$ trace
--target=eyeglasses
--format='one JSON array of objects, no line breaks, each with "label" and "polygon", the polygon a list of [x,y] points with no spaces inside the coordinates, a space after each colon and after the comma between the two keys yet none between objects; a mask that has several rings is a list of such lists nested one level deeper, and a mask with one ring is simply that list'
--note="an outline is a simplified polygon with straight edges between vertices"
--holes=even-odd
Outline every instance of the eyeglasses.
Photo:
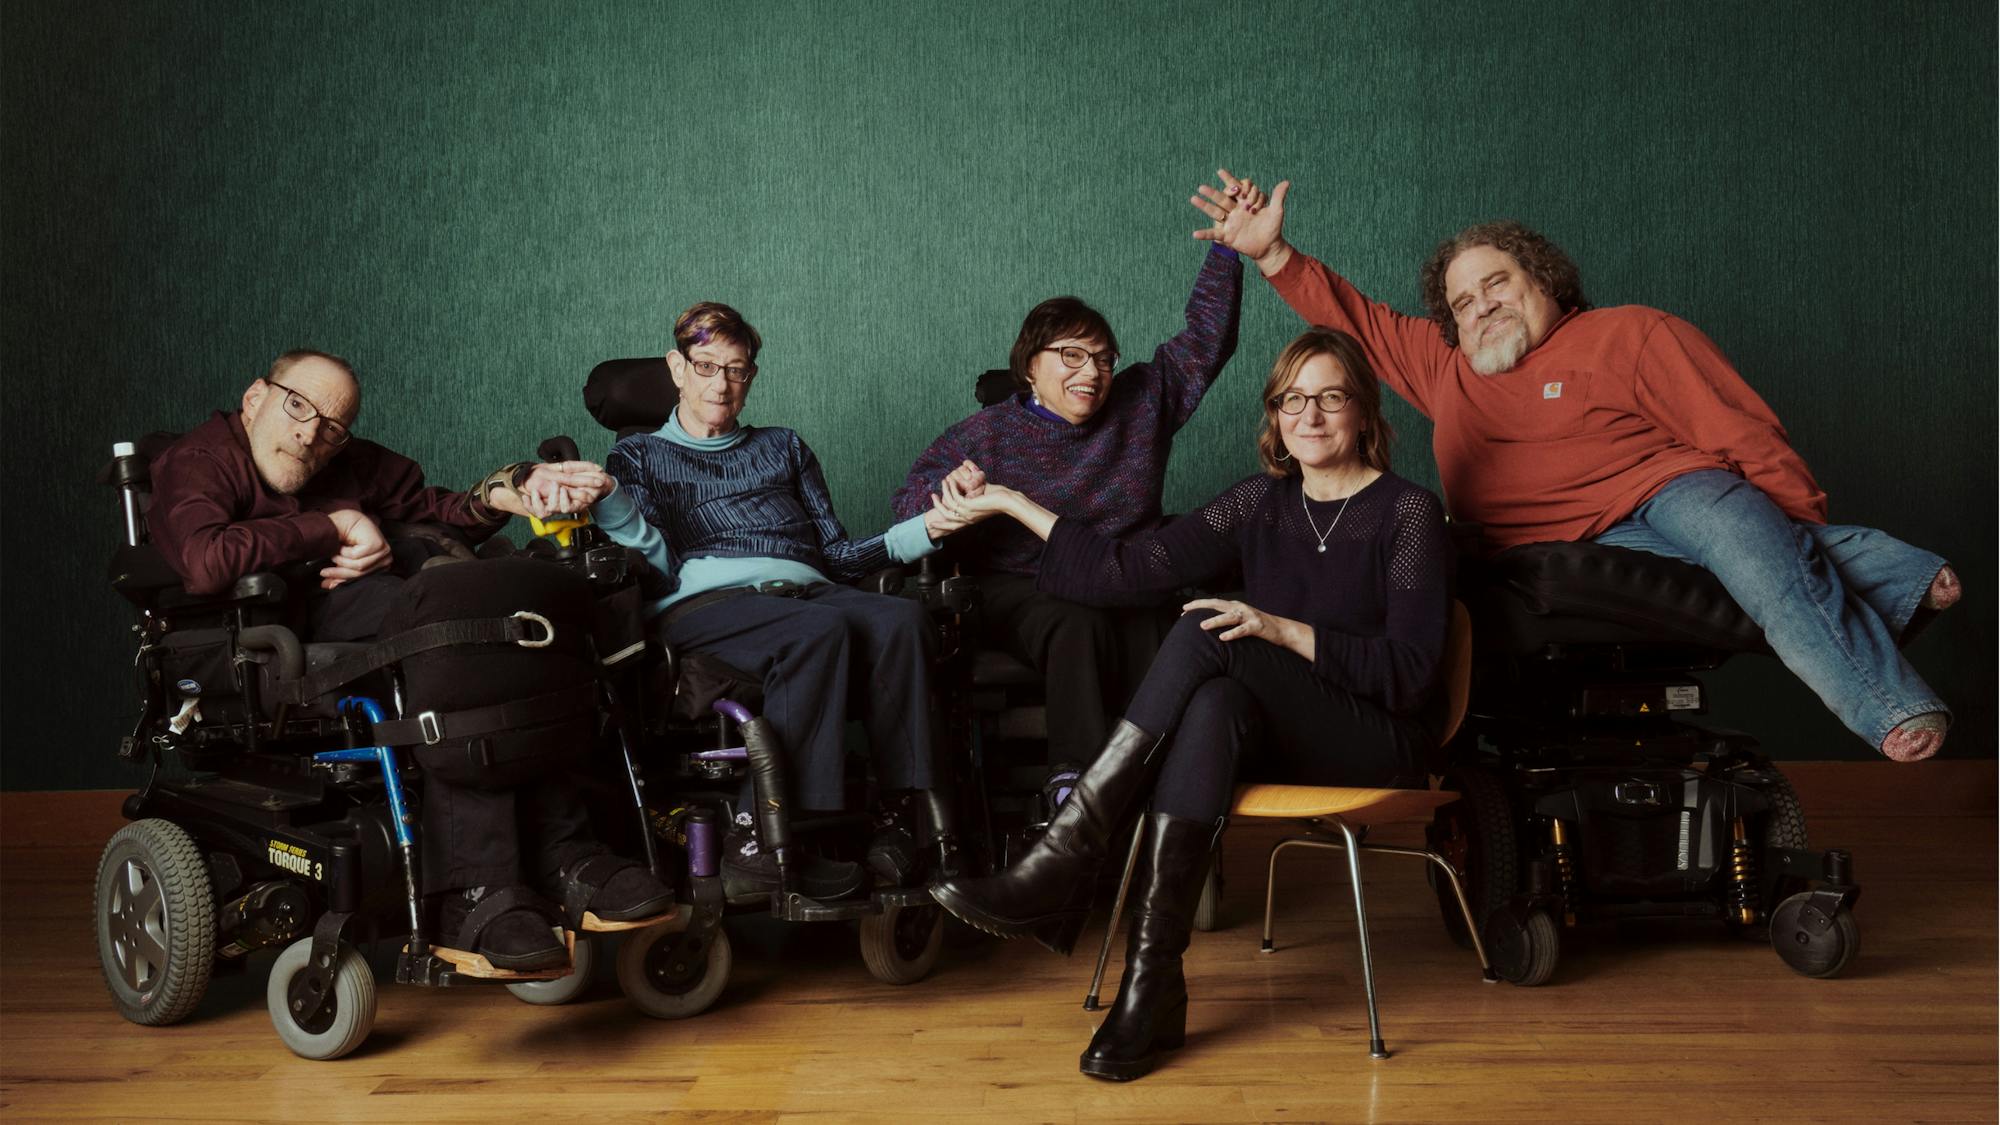
[{"label": "eyeglasses", "polygon": [[268,378],[264,382],[272,387],[284,392],[282,404],[285,413],[294,420],[301,423],[308,423],[317,418],[321,423],[317,437],[333,447],[343,446],[349,441],[351,434],[347,427],[327,415],[303,395]]},{"label": "eyeglasses", "polygon": [[1330,389],[1313,396],[1294,391],[1286,392],[1269,400],[1269,405],[1288,415],[1302,414],[1308,400],[1316,401],[1323,413],[1332,414],[1342,411],[1353,398],[1347,391]]},{"label": "eyeglasses", "polygon": [[1082,368],[1086,362],[1093,362],[1099,372],[1110,372],[1115,366],[1119,357],[1115,351],[1108,350],[1093,352],[1079,346],[1068,346],[1056,347],[1050,346],[1039,350],[1056,352],[1065,366],[1072,369]]},{"label": "eyeglasses", "polygon": [[725,366],[713,362],[689,358],[688,363],[698,375],[704,378],[713,378],[720,372],[728,382],[739,385],[748,383],[757,373],[758,369],[754,364]]}]

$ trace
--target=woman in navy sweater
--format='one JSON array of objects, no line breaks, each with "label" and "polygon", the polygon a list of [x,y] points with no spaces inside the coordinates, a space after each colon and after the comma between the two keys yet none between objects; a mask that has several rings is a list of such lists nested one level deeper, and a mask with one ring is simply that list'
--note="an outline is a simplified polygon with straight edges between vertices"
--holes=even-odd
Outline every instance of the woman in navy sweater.
[{"label": "woman in navy sweater", "polygon": [[1067,954],[1082,926],[1113,829],[1132,802],[1151,792],[1145,849],[1120,994],[1079,1063],[1085,1074],[1123,1081],[1150,1072],[1160,1050],[1181,1045],[1188,997],[1179,959],[1188,942],[1192,912],[1239,773],[1303,784],[1385,786],[1421,779],[1420,757],[1439,732],[1427,712],[1447,631],[1449,554],[1442,505],[1432,493],[1389,472],[1389,430],[1381,414],[1379,384],[1352,336],[1318,327],[1297,338],[1278,358],[1266,388],[1266,422],[1258,447],[1266,472],[1242,481],[1163,530],[1113,540],[993,482],[975,496],[947,480],[943,503],[967,520],[1004,512],[1047,541],[1037,588],[1090,604],[1132,603],[1242,567],[1245,600],[1201,599],[1189,602],[1111,737],[1036,847],[1003,874],[940,883],[932,895],[960,919],[1005,937],[1027,933]]},{"label": "woman in navy sweater", "polygon": [[[754,377],[762,338],[733,308],[704,301],[677,317],[668,365],[680,397],[660,431],[621,438],[592,486],[549,498],[562,511],[594,502],[593,517],[615,541],[640,551],[664,581],[665,593],[647,606],[665,643],[679,651],[701,651],[763,679],[764,712],[785,747],[798,809],[833,810],[841,808],[845,726],[852,699],[867,730],[878,783],[887,792],[932,790],[933,772],[928,680],[930,628],[918,603],[837,584],[932,552],[940,538],[968,522],[936,507],[863,540],[849,537],[835,514],[818,459],[794,430],[738,423]],[[776,865],[755,838],[746,800],[726,838],[723,869],[730,894],[764,893],[778,884]],[[839,898],[861,888],[858,866],[809,859],[801,875],[807,895]],[[879,834],[868,864],[885,882],[908,880],[913,849],[902,827]],[[932,802],[934,827],[943,812]]]}]

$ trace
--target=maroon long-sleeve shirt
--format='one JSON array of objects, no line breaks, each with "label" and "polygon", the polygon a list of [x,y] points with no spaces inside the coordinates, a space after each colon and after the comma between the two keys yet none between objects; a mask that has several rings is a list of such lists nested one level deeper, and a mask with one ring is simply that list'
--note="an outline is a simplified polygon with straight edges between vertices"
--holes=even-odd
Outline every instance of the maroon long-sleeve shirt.
[{"label": "maroon long-sleeve shirt", "polygon": [[474,500],[470,493],[425,486],[421,468],[413,461],[366,439],[354,438],[294,495],[277,494],[257,474],[240,412],[220,412],[169,446],[151,465],[153,497],[147,520],[153,542],[194,595],[221,592],[243,575],[289,563],[334,555],[341,545],[340,535],[326,512],[357,509],[376,521],[437,522],[455,527],[476,543],[490,536],[505,520],[505,515]]}]

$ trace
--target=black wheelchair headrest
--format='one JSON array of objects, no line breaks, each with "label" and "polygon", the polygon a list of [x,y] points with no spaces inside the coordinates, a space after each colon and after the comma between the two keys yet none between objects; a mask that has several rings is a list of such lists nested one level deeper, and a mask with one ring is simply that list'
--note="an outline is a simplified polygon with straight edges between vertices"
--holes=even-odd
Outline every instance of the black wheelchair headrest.
[{"label": "black wheelchair headrest", "polygon": [[978,377],[975,388],[975,398],[982,407],[991,406],[1004,401],[1015,393],[1017,389],[1009,368],[987,370]]},{"label": "black wheelchair headrest", "polygon": [[607,360],[595,366],[588,377],[584,391],[585,407],[599,424],[623,437],[632,433],[656,431],[663,426],[677,404],[678,391],[673,382],[664,357],[649,357]]}]

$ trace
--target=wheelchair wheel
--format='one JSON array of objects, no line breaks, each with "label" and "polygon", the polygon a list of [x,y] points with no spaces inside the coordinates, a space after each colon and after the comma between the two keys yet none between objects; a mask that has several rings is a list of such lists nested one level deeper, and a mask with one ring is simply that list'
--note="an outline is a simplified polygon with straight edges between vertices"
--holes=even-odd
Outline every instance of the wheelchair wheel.
[{"label": "wheelchair wheel", "polygon": [[1212,859],[1199,899],[1192,917],[1192,929],[1201,932],[1211,932],[1222,928],[1223,884],[1220,852]]},{"label": "wheelchair wheel", "polygon": [[1546,983],[1552,976],[1559,956],[1560,942],[1556,925],[1546,910],[1534,909],[1523,918],[1517,918],[1511,910],[1501,910],[1489,915],[1482,931],[1488,954],[1495,971],[1504,979],[1520,987],[1535,987]]},{"label": "wheelchair wheel", "polygon": [[168,1025],[184,1018],[198,1005],[209,983],[215,956],[215,907],[210,876],[200,849],[182,828],[164,819],[145,819],[124,826],[111,838],[100,860],[94,890],[94,926],[101,969],[118,1011],[129,1021],[150,1026]]},{"label": "wheelchair wheel", "polygon": [[[285,1045],[300,1057],[317,1060],[333,1060],[351,1053],[367,1038],[376,1015],[376,979],[363,957],[347,942],[340,943],[332,966],[312,966],[312,939],[307,936],[288,946],[273,965],[267,985],[267,1007],[276,1031]],[[289,989],[295,977],[304,972],[331,972],[328,1001],[314,1019],[302,1024],[289,1008]]]},{"label": "wheelchair wheel", "polygon": [[727,933],[718,927],[705,937],[696,935],[674,920],[626,935],[617,959],[617,977],[629,1000],[644,1014],[661,1019],[680,1019],[697,1015],[711,1006],[726,985],[734,959]]},{"label": "wheelchair wheel", "polygon": [[901,985],[913,983],[926,977],[934,967],[941,951],[944,928],[942,909],[934,905],[923,904],[912,906],[888,906],[882,913],[863,917],[860,921],[859,941],[862,958],[870,974],[883,983]]},{"label": "wheelchair wheel", "polygon": [[[1519,860],[1511,801],[1500,778],[1492,771],[1475,765],[1445,775],[1441,788],[1461,793],[1460,800],[1438,808],[1426,832],[1427,847],[1443,856],[1459,873],[1475,924],[1484,925],[1514,892],[1519,880]],[[1447,934],[1462,948],[1472,948],[1471,935],[1449,882],[1428,862],[1425,871],[1435,894]]]},{"label": "wheelchair wheel", "polygon": [[[1802,805],[1790,780],[1772,767],[1766,770],[1771,780],[1763,787],[1773,806],[1751,830],[1763,849],[1776,848],[1803,850],[1809,848],[1809,835]],[[1773,888],[1760,904],[1764,913],[1762,922],[1752,925],[1745,925],[1732,919],[1726,922],[1729,931],[1744,940],[1760,943],[1772,940],[1773,932],[1770,921],[1777,906],[1790,896],[1808,889],[1809,881],[1792,876],[1775,879]]]},{"label": "wheelchair wheel", "polygon": [[566,976],[550,980],[525,982],[507,985],[507,990],[517,998],[531,1004],[552,1006],[566,1004],[576,999],[589,989],[594,972],[599,939],[579,932],[573,946],[572,971]]},{"label": "wheelchair wheel", "polygon": [[1808,893],[1799,893],[1785,899],[1774,912],[1770,926],[1770,938],[1773,948],[1789,967],[1802,975],[1819,979],[1833,978],[1844,971],[1858,952],[1860,943],[1858,923],[1849,909],[1838,909],[1829,921],[1820,916]]}]

